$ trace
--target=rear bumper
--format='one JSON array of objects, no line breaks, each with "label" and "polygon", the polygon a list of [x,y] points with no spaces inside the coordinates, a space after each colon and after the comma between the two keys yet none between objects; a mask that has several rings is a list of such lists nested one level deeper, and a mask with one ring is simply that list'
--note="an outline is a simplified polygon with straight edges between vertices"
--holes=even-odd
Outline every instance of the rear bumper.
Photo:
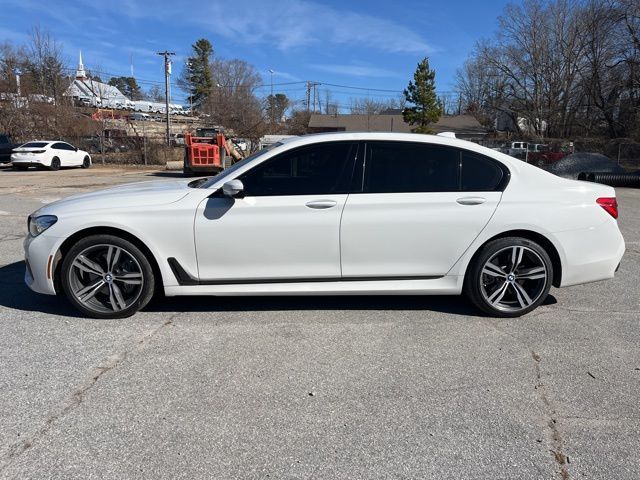
[{"label": "rear bumper", "polygon": [[36,162],[16,161],[12,161],[12,165],[28,167],[42,167],[43,165],[42,163]]},{"label": "rear bumper", "polygon": [[613,278],[625,251],[625,244],[622,236],[615,221],[611,220],[592,228],[555,233],[557,244],[562,245],[564,252],[564,257],[561,287],[586,283]]},{"label": "rear bumper", "polygon": [[19,155],[13,154],[11,157],[11,161],[13,165],[28,166],[41,166],[45,164],[43,160],[32,157],[34,156],[27,157]]}]

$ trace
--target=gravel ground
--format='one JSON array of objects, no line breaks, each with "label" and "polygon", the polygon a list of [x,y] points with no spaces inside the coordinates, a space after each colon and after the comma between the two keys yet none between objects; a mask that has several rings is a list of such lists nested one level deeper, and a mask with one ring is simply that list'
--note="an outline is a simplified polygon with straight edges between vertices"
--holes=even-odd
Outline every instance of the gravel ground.
[{"label": "gravel ground", "polygon": [[548,303],[524,318],[499,320],[479,316],[462,298],[443,297],[177,298],[158,301],[129,320],[99,321],[79,318],[63,299],[34,294],[23,285],[22,241],[26,215],[45,203],[72,194],[126,182],[170,177],[170,173],[141,169],[94,168],[90,170],[21,173],[0,169],[0,392],[0,478],[86,479],[91,478],[319,478],[640,479],[640,328],[640,190],[619,190],[620,223],[629,248],[615,280],[553,291]]}]

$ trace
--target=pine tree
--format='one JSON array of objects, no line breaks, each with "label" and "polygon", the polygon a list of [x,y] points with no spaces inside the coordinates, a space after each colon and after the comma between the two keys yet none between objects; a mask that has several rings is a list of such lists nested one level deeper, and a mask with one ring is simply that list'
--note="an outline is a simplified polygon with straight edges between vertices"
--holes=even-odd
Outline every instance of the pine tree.
[{"label": "pine tree", "polygon": [[403,117],[405,121],[411,125],[418,125],[412,130],[417,133],[434,133],[429,125],[438,121],[442,113],[442,106],[436,95],[435,86],[435,71],[430,68],[428,58],[425,57],[418,65],[414,75],[414,80],[409,82],[408,87],[403,92],[407,103],[409,106],[403,110]]},{"label": "pine tree", "polygon": [[205,38],[197,40],[192,46],[194,54],[187,59],[180,84],[188,91],[194,108],[200,107],[208,98],[211,95],[213,87],[213,80],[210,65],[210,58],[214,52],[212,44]]},{"label": "pine tree", "polygon": [[128,77],[122,76],[120,77],[111,77],[108,84],[117,88],[123,94],[128,98],[132,100],[139,100],[143,98],[143,95],[139,85],[134,77]]}]

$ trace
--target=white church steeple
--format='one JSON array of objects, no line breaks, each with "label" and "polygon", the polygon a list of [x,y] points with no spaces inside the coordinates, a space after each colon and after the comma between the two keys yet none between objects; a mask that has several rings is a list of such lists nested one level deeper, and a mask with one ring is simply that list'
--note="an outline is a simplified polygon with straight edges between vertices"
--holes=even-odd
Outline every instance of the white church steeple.
[{"label": "white church steeple", "polygon": [[81,51],[80,50],[79,56],[79,60],[78,67],[76,73],[76,79],[81,80],[86,80],[87,76],[83,64]]}]

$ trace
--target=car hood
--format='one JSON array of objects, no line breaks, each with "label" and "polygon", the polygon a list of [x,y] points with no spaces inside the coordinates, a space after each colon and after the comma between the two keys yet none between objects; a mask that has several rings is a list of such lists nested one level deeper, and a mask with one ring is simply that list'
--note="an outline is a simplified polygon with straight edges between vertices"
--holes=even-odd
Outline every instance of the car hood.
[{"label": "car hood", "polygon": [[183,198],[192,190],[188,185],[189,181],[148,181],[121,185],[98,191],[70,196],[47,205],[38,211],[37,214],[53,214],[57,215],[61,213],[91,210],[108,209],[147,206],[155,206],[173,203]]}]

